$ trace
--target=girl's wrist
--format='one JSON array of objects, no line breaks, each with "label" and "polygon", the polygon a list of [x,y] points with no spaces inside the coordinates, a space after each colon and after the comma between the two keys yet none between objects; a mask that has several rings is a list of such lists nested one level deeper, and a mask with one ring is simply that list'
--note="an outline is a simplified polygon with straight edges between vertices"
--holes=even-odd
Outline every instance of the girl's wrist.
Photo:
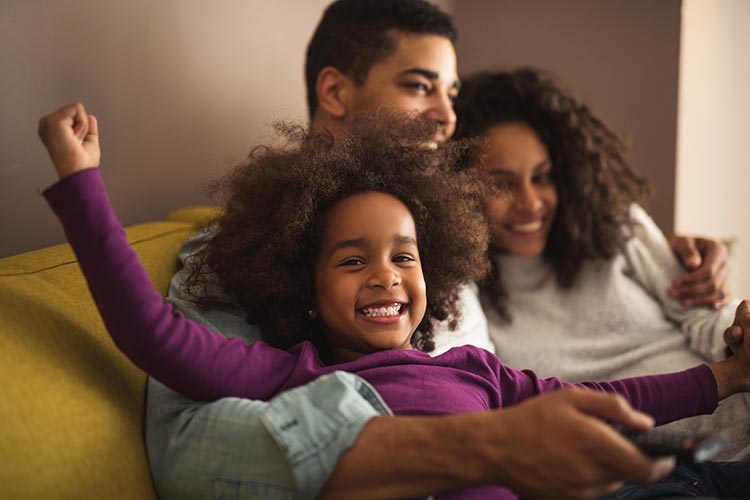
[{"label": "girl's wrist", "polygon": [[725,360],[708,365],[714,376],[717,388],[718,399],[722,400],[738,392],[746,392],[750,390],[747,373],[740,365],[735,355]]}]

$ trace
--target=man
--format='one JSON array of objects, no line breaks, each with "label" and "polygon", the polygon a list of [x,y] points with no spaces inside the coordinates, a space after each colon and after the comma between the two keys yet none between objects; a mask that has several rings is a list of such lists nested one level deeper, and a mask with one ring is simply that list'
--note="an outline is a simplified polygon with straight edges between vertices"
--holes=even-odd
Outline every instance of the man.
[{"label": "man", "polygon": [[[204,405],[184,399],[153,380],[149,381],[147,436],[150,464],[161,499],[221,497],[262,498],[412,498],[446,490],[490,483],[504,484],[524,495],[542,498],[592,498],[617,488],[623,480],[650,481],[671,469],[671,461],[651,461],[609,428],[604,419],[637,429],[649,426],[649,418],[629,408],[619,397],[572,389],[542,396],[509,409],[481,413],[440,417],[393,417],[370,385],[351,374],[337,373],[284,394],[267,403],[230,398]],[[306,78],[312,131],[329,130],[336,138],[345,133],[350,119],[357,112],[389,107],[421,115],[436,122],[436,141],[448,140],[456,125],[451,102],[459,90],[454,46],[455,30],[448,16],[420,0],[341,0],[328,7],[307,49]],[[169,300],[188,316],[212,326],[215,330],[253,341],[259,333],[244,321],[244,312],[232,306],[230,297],[221,309],[201,310],[185,294],[181,286],[189,268],[174,277]],[[483,329],[471,309],[471,295],[466,296],[462,332]],[[188,240],[181,252],[182,259],[199,248],[206,235]]]}]

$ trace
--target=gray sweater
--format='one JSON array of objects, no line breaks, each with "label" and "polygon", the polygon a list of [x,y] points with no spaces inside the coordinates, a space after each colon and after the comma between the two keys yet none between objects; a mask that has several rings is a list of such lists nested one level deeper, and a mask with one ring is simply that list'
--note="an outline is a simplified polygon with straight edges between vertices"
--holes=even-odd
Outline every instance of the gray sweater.
[{"label": "gray sweater", "polygon": [[[673,278],[682,272],[664,236],[642,208],[633,205],[631,213],[637,225],[623,252],[612,259],[585,263],[573,287],[561,290],[550,265],[541,258],[527,258],[505,255],[497,256],[505,287],[509,294],[508,307],[513,321],[504,321],[485,297],[480,298],[488,320],[490,334],[498,355],[504,363],[516,368],[530,368],[542,376],[554,376],[573,382],[592,379],[605,380],[682,370],[705,362],[721,359],[724,355],[723,331],[732,323],[737,301],[717,311],[706,308],[685,308],[665,294]],[[736,459],[750,457],[750,397],[742,394],[724,401],[713,415],[689,419],[670,425],[704,429],[730,428],[733,445],[721,458]]]}]

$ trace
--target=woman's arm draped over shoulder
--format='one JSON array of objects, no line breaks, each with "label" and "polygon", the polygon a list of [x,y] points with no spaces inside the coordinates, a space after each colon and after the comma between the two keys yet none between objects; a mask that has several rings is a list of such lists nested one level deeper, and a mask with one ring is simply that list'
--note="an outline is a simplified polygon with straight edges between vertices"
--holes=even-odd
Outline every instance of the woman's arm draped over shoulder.
[{"label": "woman's arm draped over shoulder", "polygon": [[64,178],[43,193],[62,222],[66,235],[75,252],[108,331],[119,348],[138,366],[173,389],[194,399],[209,400],[227,396],[237,396],[267,400],[275,394],[295,364],[296,356],[259,342],[247,347],[241,339],[227,339],[173,312],[155,289],[133,250],[128,245],[124,231],[114,213],[104,190],[98,169],[88,169]]},{"label": "woman's arm draped over shoulder", "polygon": [[717,311],[706,307],[685,307],[677,300],[668,296],[667,292],[674,278],[683,272],[670,247],[665,236],[648,215],[640,206],[634,204],[631,208],[631,216],[636,224],[634,228],[635,234],[626,244],[624,253],[634,280],[641,284],[660,304],[665,316],[680,325],[681,330],[688,340],[690,348],[703,356],[708,360],[716,361],[724,358],[726,346],[722,337],[724,329],[732,322],[733,313],[739,301],[731,300]]}]

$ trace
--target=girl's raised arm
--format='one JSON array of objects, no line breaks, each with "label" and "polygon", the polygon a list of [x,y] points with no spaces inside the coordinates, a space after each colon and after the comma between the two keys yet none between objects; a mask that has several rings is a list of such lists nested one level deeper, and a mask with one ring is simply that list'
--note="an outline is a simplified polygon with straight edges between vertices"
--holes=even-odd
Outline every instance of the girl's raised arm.
[{"label": "girl's raised arm", "polygon": [[278,392],[292,370],[297,356],[259,342],[247,347],[241,339],[227,339],[173,312],[153,286],[148,275],[127,241],[125,233],[108,200],[97,168],[100,158],[96,118],[87,114],[82,104],[72,104],[40,120],[39,134],[48,150],[61,180],[43,193],[62,223],[66,236],[71,244],[106,327],[117,346],[139,367],[169,387],[193,399],[210,400],[231,396],[259,399],[269,399]]}]

